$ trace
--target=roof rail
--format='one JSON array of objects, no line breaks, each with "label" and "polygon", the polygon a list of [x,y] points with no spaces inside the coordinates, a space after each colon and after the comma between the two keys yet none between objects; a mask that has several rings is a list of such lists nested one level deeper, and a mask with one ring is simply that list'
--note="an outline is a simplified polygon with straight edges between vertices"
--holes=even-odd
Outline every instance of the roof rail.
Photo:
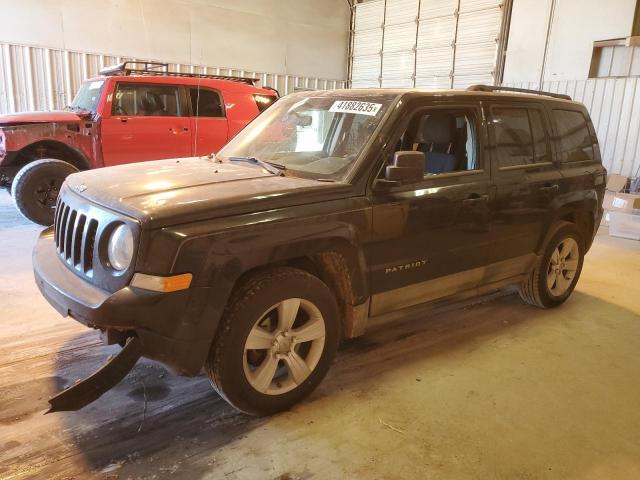
[{"label": "roof rail", "polygon": [[169,65],[165,63],[141,61],[126,61],[119,64],[104,68],[99,71],[100,74],[106,76],[121,76],[136,75],[181,77],[202,78],[236,81],[250,85],[255,85],[260,79],[256,78],[216,75],[176,72],[169,71]]},{"label": "roof rail", "polygon": [[480,91],[487,92],[502,91],[522,93],[532,94],[552,97],[555,98],[567,100],[572,100],[569,95],[556,93],[537,90],[520,88],[500,86],[482,85],[472,85],[466,88],[467,91]]}]

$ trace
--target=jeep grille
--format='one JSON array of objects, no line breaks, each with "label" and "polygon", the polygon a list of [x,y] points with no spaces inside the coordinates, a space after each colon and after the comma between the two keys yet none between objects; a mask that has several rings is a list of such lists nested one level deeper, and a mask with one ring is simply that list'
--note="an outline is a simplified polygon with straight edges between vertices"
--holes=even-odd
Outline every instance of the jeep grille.
[{"label": "jeep grille", "polygon": [[140,234],[140,226],[137,221],[127,216],[102,207],[77,194],[64,182],[58,197],[54,219],[54,238],[57,256],[64,262],[65,266],[79,276],[102,289],[113,292],[126,286],[133,275],[135,268],[135,260],[125,271],[116,271],[112,269],[106,260],[106,244],[115,227],[124,223],[130,227],[134,237],[134,260],[137,254],[137,244]]},{"label": "jeep grille", "polygon": [[96,234],[98,229],[98,219],[89,218],[84,214],[79,212],[66,203],[59,197],[54,222],[54,230],[55,242],[58,253],[63,260],[70,266],[79,270],[86,274],[90,275],[93,268],[93,258]]}]

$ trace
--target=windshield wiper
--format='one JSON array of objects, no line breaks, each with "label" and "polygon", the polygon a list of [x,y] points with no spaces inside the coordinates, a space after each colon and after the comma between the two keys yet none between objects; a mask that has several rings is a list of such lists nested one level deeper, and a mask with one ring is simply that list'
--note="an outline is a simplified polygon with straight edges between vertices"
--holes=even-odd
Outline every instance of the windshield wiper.
[{"label": "windshield wiper", "polygon": [[260,166],[269,172],[275,175],[282,175],[286,169],[284,165],[263,161],[255,157],[228,157],[228,161],[233,162],[243,162],[252,164]]}]

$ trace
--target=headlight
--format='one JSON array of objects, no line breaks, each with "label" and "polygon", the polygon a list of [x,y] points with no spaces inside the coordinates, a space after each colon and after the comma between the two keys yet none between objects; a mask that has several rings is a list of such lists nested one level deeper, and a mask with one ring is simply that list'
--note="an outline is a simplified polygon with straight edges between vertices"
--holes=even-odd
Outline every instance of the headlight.
[{"label": "headlight", "polygon": [[133,235],[129,227],[121,223],[112,233],[109,239],[107,250],[108,258],[110,264],[115,270],[120,271],[126,270],[130,266],[133,256]]}]

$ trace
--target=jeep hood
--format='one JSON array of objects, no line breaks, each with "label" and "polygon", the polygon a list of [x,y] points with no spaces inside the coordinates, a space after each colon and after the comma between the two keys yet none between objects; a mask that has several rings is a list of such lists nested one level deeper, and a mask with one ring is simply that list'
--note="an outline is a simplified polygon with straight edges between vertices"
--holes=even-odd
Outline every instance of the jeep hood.
[{"label": "jeep hood", "polygon": [[94,203],[136,219],[148,228],[165,226],[237,214],[246,213],[343,197],[352,190],[349,184],[320,182],[316,180],[274,175],[256,166],[234,163],[220,163],[205,157],[152,161],[91,170],[70,175],[66,181],[66,187]]},{"label": "jeep hood", "polygon": [[78,122],[82,119],[78,114],[68,111],[44,111],[40,112],[23,112],[11,114],[0,115],[0,126],[15,125],[34,123],[41,123],[56,122],[67,123]]}]

